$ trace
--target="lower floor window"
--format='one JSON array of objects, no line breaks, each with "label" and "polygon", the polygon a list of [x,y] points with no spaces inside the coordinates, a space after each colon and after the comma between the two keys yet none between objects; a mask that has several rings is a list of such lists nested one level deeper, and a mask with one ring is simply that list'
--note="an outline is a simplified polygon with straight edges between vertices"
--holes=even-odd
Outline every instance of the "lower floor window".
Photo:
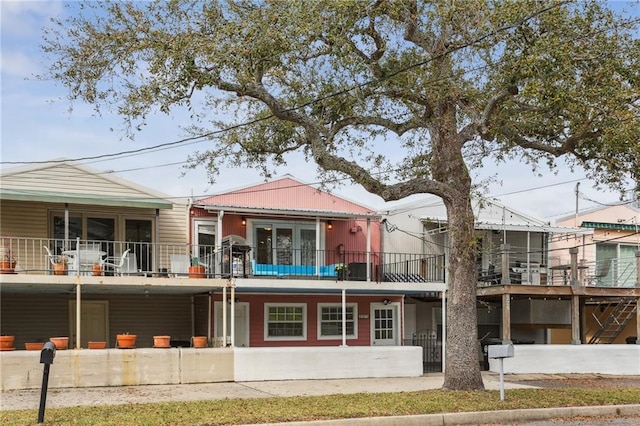
[{"label": "lower floor window", "polygon": [[[319,304],[319,325],[318,338],[339,338],[342,336],[343,316],[342,305],[336,304]],[[346,336],[352,338],[356,338],[356,323],[355,318],[357,318],[356,305],[354,304],[350,304],[346,306],[345,323]]]},{"label": "lower floor window", "polygon": [[266,318],[265,321],[265,340],[271,339],[278,340],[297,340],[306,339],[306,304],[280,304],[276,305],[268,304],[265,307]]}]

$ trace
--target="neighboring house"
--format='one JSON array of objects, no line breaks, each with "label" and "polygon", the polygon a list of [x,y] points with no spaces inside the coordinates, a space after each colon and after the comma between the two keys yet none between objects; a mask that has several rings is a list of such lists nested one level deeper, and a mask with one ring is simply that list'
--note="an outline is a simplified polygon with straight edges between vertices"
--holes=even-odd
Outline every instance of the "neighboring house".
[{"label": "neighboring house", "polygon": [[[557,253],[549,248],[554,241],[588,237],[594,232],[590,229],[580,229],[564,223],[553,226],[548,223],[491,200],[474,198],[472,204],[475,220],[477,254],[478,304],[478,338],[493,343],[503,340],[519,343],[551,343],[547,330],[555,328],[566,329],[571,327],[571,299],[566,297],[544,298],[550,294],[555,294],[557,288],[568,284],[569,269],[554,269],[552,263]],[[425,255],[448,255],[449,238],[446,208],[439,197],[430,196],[399,204],[395,203],[384,212],[383,247],[387,250],[402,247],[413,253]],[[442,338],[441,302],[438,297],[410,297],[405,300],[405,338],[437,335],[439,343]],[[505,324],[501,309],[505,301],[510,304],[509,323]],[[568,259],[563,265],[570,264]]]},{"label": "neighboring house", "polygon": [[[404,296],[408,293],[420,294],[443,289],[443,274],[429,273],[427,266],[444,259],[417,253],[383,251],[381,247],[381,217],[374,210],[306,184],[288,175],[270,182],[246,187],[198,200],[191,207],[193,244],[198,247],[207,269],[215,275],[231,276],[228,292],[223,289],[214,293],[214,336],[226,340],[234,346],[258,347],[291,346],[399,346],[403,344]],[[224,309],[232,300],[235,312],[227,314]],[[222,247],[222,253],[214,253],[215,247]]]},{"label": "neighboring house", "polygon": [[[632,203],[625,202],[615,205],[598,207],[559,219],[558,225],[576,226],[593,232],[576,239],[561,239],[553,242],[551,248],[556,254],[555,260],[559,265],[570,264],[569,249],[575,248],[578,265],[578,279],[584,286],[608,289],[609,297],[586,301],[584,308],[585,326],[583,332],[583,343],[623,343],[636,340],[638,335],[637,290],[639,286],[638,269],[640,261],[640,209]],[[566,333],[557,330],[551,337],[556,341],[567,340]]]},{"label": "neighboring house", "polygon": [[[107,173],[62,161],[39,165],[2,170],[0,177],[0,257],[16,261],[11,269],[2,269],[0,276],[1,303],[0,334],[15,335],[15,347],[22,350],[26,342],[41,342],[55,336],[69,336],[71,347],[87,347],[89,341],[104,341],[107,347],[114,347],[116,334],[126,332],[138,334],[138,347],[152,347],[154,334],[167,334],[178,340],[189,341],[194,332],[206,333],[206,325],[201,329],[193,322],[193,296],[211,287],[185,287],[177,280],[162,281],[163,287],[150,286],[152,280],[159,282],[160,271],[167,270],[169,254],[188,251],[188,213],[186,200],[181,204],[164,195]],[[81,309],[75,309],[79,300]],[[93,266],[98,268],[94,277]]]}]

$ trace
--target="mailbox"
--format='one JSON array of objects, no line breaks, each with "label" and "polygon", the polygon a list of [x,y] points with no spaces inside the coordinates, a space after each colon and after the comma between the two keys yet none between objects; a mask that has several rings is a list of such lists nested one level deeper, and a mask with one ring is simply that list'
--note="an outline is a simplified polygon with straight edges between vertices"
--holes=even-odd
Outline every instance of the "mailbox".
[{"label": "mailbox", "polygon": [[500,358],[509,358],[514,357],[514,348],[513,344],[509,344],[505,345],[488,345],[488,357],[493,359]]},{"label": "mailbox", "polygon": [[53,364],[54,358],[55,358],[56,348],[55,344],[51,342],[46,342],[44,345],[42,351],[41,349],[40,363],[45,364]]}]

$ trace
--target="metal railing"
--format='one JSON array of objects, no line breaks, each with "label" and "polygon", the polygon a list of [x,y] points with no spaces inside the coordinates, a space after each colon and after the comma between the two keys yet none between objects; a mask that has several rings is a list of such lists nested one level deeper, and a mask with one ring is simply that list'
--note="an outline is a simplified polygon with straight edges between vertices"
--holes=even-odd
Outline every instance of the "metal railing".
[{"label": "metal railing", "polygon": [[[317,279],[341,279],[353,281],[394,281],[445,282],[445,256],[429,256],[405,253],[388,253],[357,251],[339,252],[328,250],[253,247],[238,245],[194,245],[182,243],[159,243],[120,241],[2,237],[0,255],[16,261],[11,271],[1,271],[30,274],[55,274],[68,275],[93,273],[92,265],[82,262],[74,263],[80,251],[90,247],[92,251],[100,253],[100,260],[94,261],[101,267],[99,275],[144,275],[149,277],[188,276],[190,267],[196,266],[203,275],[210,278],[245,277],[265,277]],[[125,251],[127,259],[123,267],[116,270],[108,265],[118,264]],[[63,273],[55,265],[65,263],[67,267]]]}]

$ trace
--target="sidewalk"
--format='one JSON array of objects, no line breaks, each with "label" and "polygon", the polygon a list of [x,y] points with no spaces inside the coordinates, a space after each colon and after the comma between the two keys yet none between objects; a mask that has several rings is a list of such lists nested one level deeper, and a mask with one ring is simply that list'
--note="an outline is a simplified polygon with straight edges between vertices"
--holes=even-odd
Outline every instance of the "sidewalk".
[{"label": "sidewalk", "polygon": [[[46,404],[47,408],[89,405],[106,405],[178,401],[189,401],[214,399],[253,398],[326,395],[333,394],[405,392],[441,388],[444,380],[442,373],[431,373],[420,377],[398,378],[335,379],[329,380],[294,380],[280,381],[212,383],[196,384],[132,386],[83,388],[48,388]],[[40,388],[28,390],[11,390],[3,392],[0,402],[0,409],[7,410],[39,408]],[[486,389],[499,390],[499,374],[484,372],[483,377]],[[509,383],[505,377],[505,389],[531,387],[526,385]]]},{"label": "sidewalk", "polygon": [[[113,405],[117,404],[222,399],[281,397],[360,393],[406,392],[441,388],[444,380],[442,373],[435,373],[411,378],[385,378],[275,381],[232,383],[218,383],[175,385],[160,385],[84,388],[53,388],[48,390],[46,408],[78,406]],[[636,405],[587,407],[574,407],[459,413],[453,413],[392,417],[367,418],[288,423],[289,426],[332,425],[419,425],[492,424],[511,424],[562,417],[615,415],[640,416],[640,404]],[[38,409],[41,389],[13,390],[2,392],[0,402],[0,410]],[[534,387],[514,382],[541,378],[545,375],[506,375],[504,387],[507,398],[509,389]],[[500,389],[499,374],[483,372],[483,378],[486,390]]]}]

